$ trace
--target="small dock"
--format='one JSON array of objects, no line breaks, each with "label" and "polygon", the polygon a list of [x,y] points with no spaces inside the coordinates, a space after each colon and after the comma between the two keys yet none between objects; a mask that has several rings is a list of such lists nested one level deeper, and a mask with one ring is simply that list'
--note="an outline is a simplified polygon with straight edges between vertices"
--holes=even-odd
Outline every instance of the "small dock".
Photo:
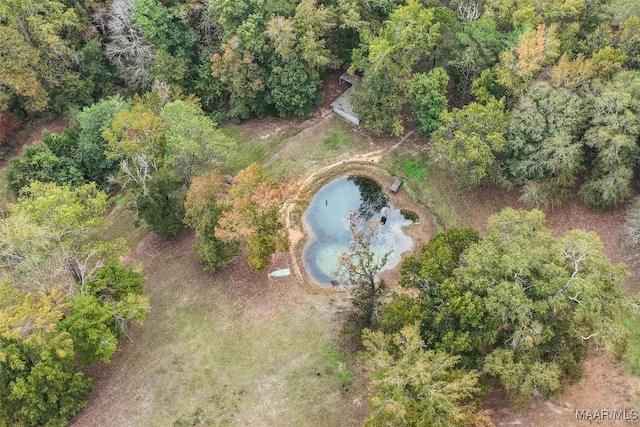
[{"label": "small dock", "polygon": [[392,193],[396,193],[400,188],[403,182],[403,180],[399,178],[396,178],[393,184],[391,185],[390,190]]}]

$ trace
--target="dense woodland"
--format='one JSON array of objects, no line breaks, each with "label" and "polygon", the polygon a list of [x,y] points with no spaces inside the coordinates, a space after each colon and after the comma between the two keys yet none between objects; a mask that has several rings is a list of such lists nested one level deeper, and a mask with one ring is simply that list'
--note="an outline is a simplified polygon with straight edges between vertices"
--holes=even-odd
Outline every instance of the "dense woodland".
[{"label": "dense woodland", "polygon": [[[592,209],[612,208],[632,197],[640,154],[640,3],[633,0],[453,0],[449,2],[406,0],[195,0],[186,2],[146,0],[4,0],[0,5],[0,143],[8,154],[16,129],[40,117],[67,117],[71,125],[61,134],[45,133],[42,144],[25,147],[23,156],[12,158],[5,181],[18,200],[0,220],[0,425],[62,425],[81,408],[92,383],[77,367],[109,359],[133,322],[142,322],[149,307],[139,269],[119,261],[126,251],[123,241],[104,238],[107,195],[124,190],[134,217],[168,239],[187,226],[197,230],[197,250],[207,270],[214,271],[243,252],[251,268],[265,270],[273,253],[289,246],[281,214],[285,203],[298,204],[296,182],[277,183],[257,163],[238,171],[224,167],[235,142],[218,129],[218,123],[268,115],[306,116],[318,108],[323,75],[339,68],[362,76],[352,103],[365,128],[375,134],[400,135],[412,129],[434,142],[433,153],[460,187],[493,185],[520,189],[524,202],[539,208],[555,207],[576,193]],[[472,230],[451,229],[432,240],[419,257],[403,263],[401,284],[419,297],[389,296],[386,285],[375,280],[379,265],[362,263],[341,273],[357,289],[348,328],[365,349],[363,361],[372,380],[370,425],[483,425],[489,421],[472,407],[482,375],[497,378],[517,402],[527,402],[532,395],[551,395],[580,376],[587,349],[593,341],[617,355],[624,351],[626,337],[612,319],[627,306],[618,292],[627,272],[604,257],[598,236],[577,231],[556,239],[545,230],[543,213],[506,211],[490,220],[484,238]],[[344,263],[368,258],[368,236],[352,224],[356,245]],[[640,206],[637,202],[629,220],[636,237],[640,234]],[[400,384],[389,379],[410,370],[414,383]],[[432,401],[423,399],[424,387],[441,391]],[[444,366],[442,372],[426,375],[425,366]]]}]

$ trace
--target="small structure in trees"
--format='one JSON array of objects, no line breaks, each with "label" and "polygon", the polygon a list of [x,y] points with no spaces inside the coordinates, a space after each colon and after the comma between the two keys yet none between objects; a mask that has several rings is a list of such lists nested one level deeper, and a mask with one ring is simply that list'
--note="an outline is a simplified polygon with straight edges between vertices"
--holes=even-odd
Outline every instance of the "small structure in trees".
[{"label": "small structure in trees", "polygon": [[351,100],[355,90],[353,85],[360,80],[360,77],[353,74],[345,73],[339,77],[339,83],[341,84],[345,83],[349,85],[349,88],[331,104],[333,111],[340,116],[353,123],[359,125],[360,121],[359,118],[353,110]]}]

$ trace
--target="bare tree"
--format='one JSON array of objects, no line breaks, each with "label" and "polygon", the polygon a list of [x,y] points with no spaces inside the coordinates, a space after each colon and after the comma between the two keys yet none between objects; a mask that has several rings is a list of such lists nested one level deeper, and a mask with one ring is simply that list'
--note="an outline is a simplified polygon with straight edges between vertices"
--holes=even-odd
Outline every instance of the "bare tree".
[{"label": "bare tree", "polygon": [[133,86],[142,86],[149,83],[150,77],[150,72],[154,55],[154,46],[145,38],[142,30],[134,27],[132,17],[135,7],[135,0],[115,0],[109,8],[107,23],[107,30],[109,41],[106,46],[105,52],[110,61],[118,67],[126,81]]},{"label": "bare tree", "polygon": [[482,11],[482,5],[480,1],[472,0],[462,0],[457,7],[457,13],[458,17],[461,21],[466,23],[475,21],[481,17]]}]

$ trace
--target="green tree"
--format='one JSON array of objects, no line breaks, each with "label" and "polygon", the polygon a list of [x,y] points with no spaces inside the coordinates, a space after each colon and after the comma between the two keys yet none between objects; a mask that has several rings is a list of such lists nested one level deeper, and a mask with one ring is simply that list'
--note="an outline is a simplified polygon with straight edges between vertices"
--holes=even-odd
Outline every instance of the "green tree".
[{"label": "green tree", "polygon": [[257,270],[263,270],[268,266],[273,253],[288,249],[290,243],[286,228],[281,218],[281,211],[286,202],[291,202],[297,190],[297,184],[293,181],[279,184],[269,178],[259,165],[255,163],[240,171],[235,177],[233,185],[228,193],[228,199],[231,209],[224,212],[215,231],[215,237],[226,242],[241,241],[250,266]]},{"label": "green tree", "polygon": [[394,10],[376,35],[371,31],[365,30],[361,33],[361,46],[354,51],[351,71],[362,70],[365,76],[354,95],[353,102],[355,110],[363,120],[363,125],[377,134],[387,131],[397,135],[404,133],[401,112],[408,82],[414,67],[420,60],[432,53],[439,35],[439,25],[435,23],[433,10],[427,9],[415,0],[409,0],[406,6],[400,6]]},{"label": "green tree", "polygon": [[462,108],[443,113],[441,118],[442,124],[433,135],[437,155],[451,170],[457,183],[462,186],[482,185],[492,181],[497,183],[502,181],[501,172],[499,166],[504,150],[506,142],[505,137],[508,116],[504,108],[504,102],[491,99],[484,105],[474,102]]},{"label": "green tree", "polygon": [[85,406],[84,397],[91,389],[91,380],[75,369],[74,343],[69,333],[57,327],[58,323],[64,316],[64,299],[62,294],[55,290],[48,294],[42,293],[22,294],[5,282],[0,287],[0,415],[3,425],[20,425],[65,426],[70,418]]},{"label": "green tree", "polygon": [[640,134],[640,74],[634,70],[617,74],[610,82],[595,82],[593,94],[589,98],[594,110],[591,126],[584,135],[585,144],[596,152],[595,165],[588,180],[582,187],[580,193],[585,203],[592,208],[602,209],[617,205],[631,194],[630,186],[632,181],[634,167],[637,165],[639,152],[638,141]]},{"label": "green tree", "polygon": [[[539,211],[519,211],[507,209],[488,219],[486,234],[483,239],[464,250],[460,258],[463,262],[440,284],[427,287],[419,297],[427,315],[421,324],[421,332],[428,348],[442,349],[464,357],[465,365],[479,367],[489,375],[498,377],[517,403],[527,403],[532,395],[548,396],[560,390],[565,380],[574,381],[580,377],[589,344],[593,343],[615,355],[625,351],[626,335],[614,320],[627,306],[619,289],[627,274],[623,264],[613,264],[604,254],[602,244],[596,234],[575,230],[559,238],[553,237],[544,226],[544,214]],[[412,280],[416,270],[415,265],[405,277],[405,285],[422,286],[421,277]]]},{"label": "green tree", "polygon": [[40,54],[38,50],[27,42],[17,29],[8,27],[0,24],[0,55],[3,59],[0,64],[0,111],[8,109],[15,102],[19,102],[20,107],[31,113],[43,110],[47,105],[49,100],[47,92],[43,86],[38,74],[40,61]]},{"label": "green tree", "polygon": [[176,100],[163,106],[159,115],[165,127],[165,151],[163,164],[178,174],[186,185],[194,177],[223,164],[229,152],[233,147],[233,142],[217,129],[217,124],[203,112],[199,105],[181,100]]},{"label": "green tree", "polygon": [[177,18],[182,11],[177,12],[178,16],[173,15],[171,11],[155,0],[136,0],[131,18],[133,27],[141,29],[145,39],[151,43],[155,48],[152,68],[154,77],[171,84],[188,85],[193,76],[191,71],[194,67],[196,60],[194,47],[199,38],[198,33]]},{"label": "green tree", "polygon": [[402,262],[400,286],[407,287],[413,287],[425,291],[434,286],[443,282],[452,275],[454,270],[462,265],[461,255],[471,245],[479,241],[479,233],[471,228],[461,228],[453,227],[439,233],[428,242],[422,249],[419,259],[408,257]]},{"label": "green tree", "polygon": [[196,230],[197,242],[194,247],[201,259],[206,265],[205,270],[212,272],[232,261],[239,252],[240,248],[238,241],[223,241],[215,237],[215,230],[223,213],[230,208],[225,201],[227,186],[223,177],[215,172],[211,172],[194,178],[191,183],[185,202],[185,224]]},{"label": "green tree", "polygon": [[524,185],[523,200],[537,207],[550,207],[567,199],[571,194],[578,175],[584,168],[584,152],[580,139],[585,130],[590,114],[584,99],[564,88],[554,89],[546,82],[539,82],[532,85],[524,96],[519,99],[518,104],[510,114],[505,151],[509,153],[507,161],[511,180],[515,183]]},{"label": "green tree", "polygon": [[367,396],[372,410],[363,425],[370,427],[383,425],[392,426],[474,426],[491,425],[489,417],[476,411],[472,398],[479,393],[477,372],[466,372],[456,368],[458,357],[431,350],[425,350],[417,328],[409,326],[391,336],[365,329],[363,340],[366,351],[360,357],[372,387]]},{"label": "green tree", "polygon": [[115,352],[118,341],[117,337],[109,328],[109,324],[113,317],[108,307],[102,305],[98,299],[89,294],[79,293],[71,296],[68,306],[69,312],[59,324],[59,327],[68,332],[73,340],[75,349],[78,353],[80,362],[84,365],[90,365],[100,360],[105,363],[109,363],[111,355]]},{"label": "green tree", "polygon": [[289,60],[277,66],[273,66],[269,74],[266,79],[266,85],[270,92],[270,98],[281,116],[303,116],[307,115],[313,111],[317,105],[320,98],[317,92],[317,90],[321,83],[319,78],[313,79],[310,77],[302,63],[296,60]]},{"label": "green tree", "polygon": [[87,180],[95,182],[102,189],[108,188],[108,179],[116,174],[119,168],[118,163],[113,159],[109,159],[105,154],[107,142],[101,133],[111,128],[112,121],[117,113],[130,107],[128,103],[119,97],[104,99],[82,110],[76,117],[79,129],[78,142],[78,162],[83,173]]},{"label": "green tree", "polygon": [[15,194],[19,193],[20,189],[35,181],[48,182],[53,182],[61,185],[68,184],[74,187],[80,186],[86,182],[81,165],[77,162],[78,146],[78,133],[76,129],[68,128],[60,135],[46,131],[43,134],[42,144],[38,146],[28,146],[24,148],[23,156],[13,158],[7,172],[7,185]]},{"label": "green tree", "polygon": [[138,216],[144,220],[147,225],[155,232],[165,238],[175,237],[183,228],[183,221],[185,212],[184,205],[187,189],[183,180],[177,172],[167,167],[163,167],[156,172],[147,182],[147,194],[139,194],[136,200],[136,211]]},{"label": "green tree", "polygon": [[120,239],[106,241],[101,238],[102,228],[105,224],[104,216],[106,209],[106,195],[97,189],[95,184],[87,184],[74,190],[67,186],[61,186],[51,183],[35,182],[24,188],[17,203],[11,207],[12,215],[3,220],[9,225],[16,224],[15,218],[25,223],[18,229],[5,228],[3,235],[2,254],[4,265],[8,272],[13,271],[13,278],[22,277],[27,284],[34,279],[31,274],[36,273],[43,268],[42,263],[48,260],[52,261],[49,280],[65,282],[69,280],[81,287],[90,279],[93,274],[108,258],[122,254],[124,250],[124,241]]},{"label": "green tree", "polygon": [[441,113],[447,109],[448,102],[445,93],[449,78],[446,72],[443,68],[434,68],[427,74],[420,73],[415,75],[408,85],[408,95],[413,105],[412,110],[418,121],[416,129],[419,133],[428,136],[439,126]]},{"label": "green tree", "polygon": [[456,47],[453,51],[453,56],[449,64],[453,77],[460,88],[457,92],[464,100],[471,89],[472,82],[484,71],[488,69],[498,62],[500,52],[504,47],[505,43],[502,35],[497,29],[494,21],[485,17],[466,23],[455,33]]}]

